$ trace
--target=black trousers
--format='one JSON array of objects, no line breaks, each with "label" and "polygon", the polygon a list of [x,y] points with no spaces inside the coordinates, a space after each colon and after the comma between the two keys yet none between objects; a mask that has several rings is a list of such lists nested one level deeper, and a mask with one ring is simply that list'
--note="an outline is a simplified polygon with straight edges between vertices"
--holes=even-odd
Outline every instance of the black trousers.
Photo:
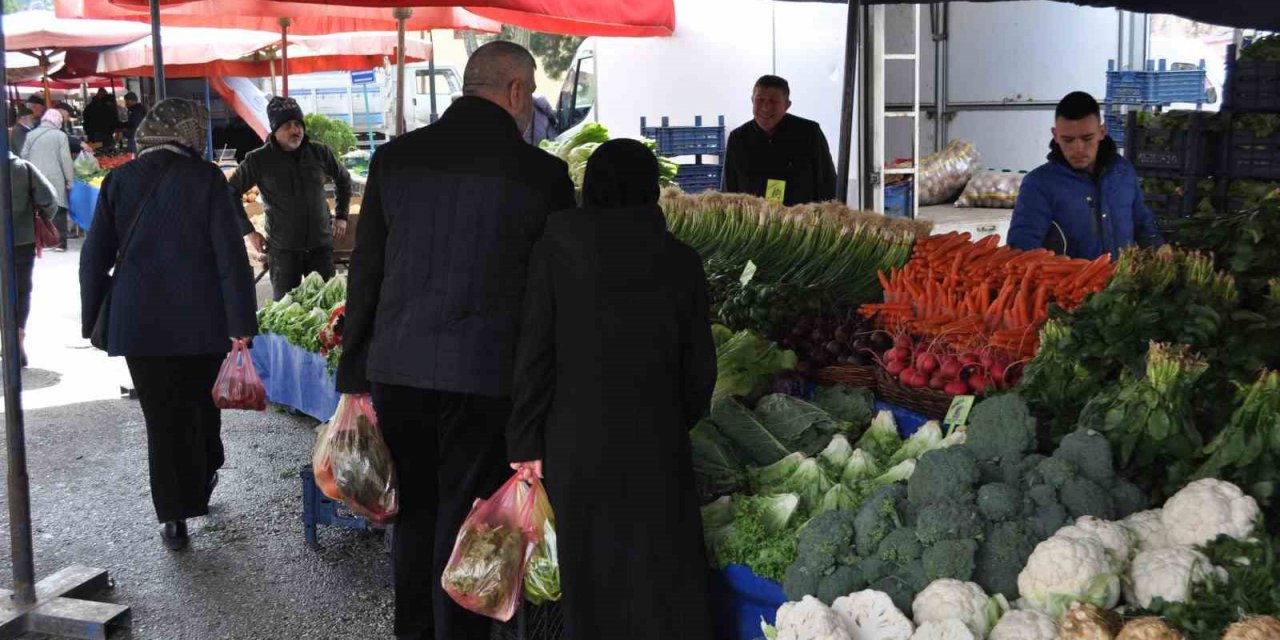
[{"label": "black trousers", "polygon": [[296,250],[268,249],[269,267],[274,299],[278,301],[301,283],[302,279],[311,272],[318,272],[326,281],[334,277],[333,252],[331,246],[308,250]]},{"label": "black trousers", "polygon": [[208,515],[209,481],[225,460],[221,436],[221,413],[213,402],[211,392],[225,355],[150,357],[127,357],[127,362],[146,422],[151,492],[158,521],[165,522]]},{"label": "black trousers", "polygon": [[66,249],[68,240],[69,228],[69,209],[65,207],[59,207],[53,219],[54,228],[59,232],[59,248]]},{"label": "black trousers", "polygon": [[17,316],[19,329],[25,329],[30,312],[31,298],[33,287],[33,274],[35,259],[35,244],[19,245],[14,247],[15,252],[14,257],[16,270],[17,290]]},{"label": "black trousers", "polygon": [[395,593],[395,635],[400,640],[489,640],[492,621],[462,609],[441,589],[441,577],[461,525],[477,498],[485,498],[495,492],[512,473],[506,461],[504,431],[512,406],[509,398],[491,398],[374,384],[372,397],[383,434],[396,466],[400,496],[400,510],[396,520],[393,542],[393,566]]}]

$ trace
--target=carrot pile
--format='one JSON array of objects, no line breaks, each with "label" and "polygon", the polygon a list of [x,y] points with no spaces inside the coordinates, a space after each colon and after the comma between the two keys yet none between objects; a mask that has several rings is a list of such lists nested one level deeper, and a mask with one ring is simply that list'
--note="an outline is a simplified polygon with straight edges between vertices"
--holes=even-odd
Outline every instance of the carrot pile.
[{"label": "carrot pile", "polygon": [[866,317],[876,316],[881,327],[937,338],[959,349],[994,347],[1021,358],[1031,358],[1038,347],[1039,330],[1047,318],[1050,303],[1069,311],[1079,306],[1085,296],[1103,289],[1116,269],[1107,253],[1093,261],[1058,256],[1045,249],[1022,251],[999,245],[1000,238],[995,234],[971,243],[970,234],[954,232],[918,240],[910,261],[901,269],[879,274],[886,302],[861,306],[860,311]]}]

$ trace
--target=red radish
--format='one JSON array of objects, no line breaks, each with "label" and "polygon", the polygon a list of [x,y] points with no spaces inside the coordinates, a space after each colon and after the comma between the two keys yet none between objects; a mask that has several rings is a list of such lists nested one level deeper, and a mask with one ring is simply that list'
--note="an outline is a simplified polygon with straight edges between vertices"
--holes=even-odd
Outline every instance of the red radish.
[{"label": "red radish", "polygon": [[979,364],[980,362],[979,357],[972,353],[965,353],[959,357],[959,362],[963,365]]},{"label": "red radish", "polygon": [[898,377],[901,382],[910,386],[909,381],[914,379],[917,374],[917,370],[910,367],[906,367],[899,372]]},{"label": "red radish", "polygon": [[909,360],[912,355],[910,349],[899,346],[889,350],[886,354],[886,357],[894,360],[905,361]]},{"label": "red radish", "polygon": [[942,376],[938,375],[934,375],[929,382],[929,387],[934,390],[943,390],[947,383]]},{"label": "red radish", "polygon": [[947,379],[954,379],[960,374],[961,366],[960,361],[953,357],[948,357],[943,359],[943,362],[940,368],[940,374]]},{"label": "red radish", "polygon": [[910,336],[903,334],[896,337],[893,343],[896,348],[910,349],[914,346]]},{"label": "red radish", "polygon": [[953,380],[945,385],[944,392],[953,396],[968,394],[970,390],[968,385],[964,382],[959,380]]},{"label": "red radish", "polygon": [[1006,366],[996,361],[990,369],[990,374],[991,380],[997,388],[1002,388],[1005,382],[1006,370],[1007,372]]},{"label": "red radish", "polygon": [[978,360],[981,365],[985,368],[990,369],[994,361],[992,357],[989,353],[984,353],[979,356]]},{"label": "red radish", "polygon": [[901,362],[894,360],[890,360],[885,367],[886,372],[893,376],[900,376],[905,367]]},{"label": "red radish", "polygon": [[984,392],[989,385],[989,381],[985,375],[979,372],[970,376],[968,383],[970,387],[975,393],[980,394]]},{"label": "red radish", "polygon": [[931,354],[927,353],[923,353],[916,357],[915,362],[916,368],[926,374],[931,374],[938,369],[938,365],[937,358]]}]

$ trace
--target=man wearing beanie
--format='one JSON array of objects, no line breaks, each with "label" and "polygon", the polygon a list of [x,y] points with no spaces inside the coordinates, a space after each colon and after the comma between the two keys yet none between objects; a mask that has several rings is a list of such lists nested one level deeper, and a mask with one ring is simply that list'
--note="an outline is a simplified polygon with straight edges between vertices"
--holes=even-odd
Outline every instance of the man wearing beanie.
[{"label": "man wearing beanie", "polygon": [[[247,217],[241,221],[241,229],[257,251],[267,253],[274,297],[277,301],[298,285],[306,274],[317,272],[327,280],[334,275],[332,256],[334,239],[345,237],[351,192],[350,174],[327,145],[310,141],[305,134],[302,109],[292,98],[272,97],[267,108],[271,134],[262,147],[249,153],[229,181],[238,196],[257,186],[265,202],[267,239],[255,231]],[[332,180],[336,187],[336,219],[332,221],[324,189],[326,180]]]}]

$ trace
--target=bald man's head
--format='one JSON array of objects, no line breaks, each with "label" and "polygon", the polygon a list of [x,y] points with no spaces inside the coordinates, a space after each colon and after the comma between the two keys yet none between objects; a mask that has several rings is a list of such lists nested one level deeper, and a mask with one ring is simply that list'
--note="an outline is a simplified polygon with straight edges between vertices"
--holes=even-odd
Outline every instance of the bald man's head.
[{"label": "bald man's head", "polygon": [[464,72],[463,91],[464,95],[483,98],[501,106],[511,114],[520,130],[525,131],[531,123],[534,108],[533,97],[535,86],[534,74],[537,64],[529,51],[519,45],[505,41],[495,41],[479,48],[471,55]]}]

